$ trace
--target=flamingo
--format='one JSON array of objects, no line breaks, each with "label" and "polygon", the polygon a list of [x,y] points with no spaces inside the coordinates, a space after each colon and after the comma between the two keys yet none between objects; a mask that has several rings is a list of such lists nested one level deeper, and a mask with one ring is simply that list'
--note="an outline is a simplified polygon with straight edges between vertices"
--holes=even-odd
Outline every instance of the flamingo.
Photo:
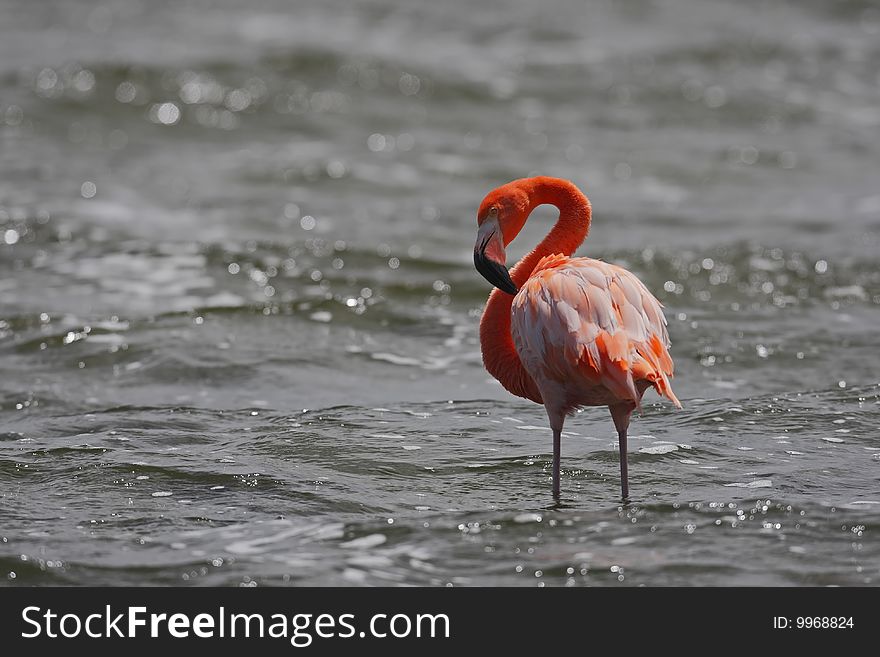
[{"label": "flamingo", "polygon": [[[495,287],[491,292],[480,323],[480,341],[484,367],[510,393],[544,405],[553,434],[553,497],[559,499],[561,438],[565,417],[584,406],[608,406],[618,435],[622,498],[628,499],[627,431],[633,410],[641,410],[641,397],[650,386],[680,409],[681,405],[672,390],[673,363],[668,351],[670,344],[661,304],[635,275],[618,266],[590,258],[570,257],[586,238],[591,224],[591,202],[573,183],[563,179],[541,176],[515,180],[490,192],[482,202],[477,213],[478,231],[474,252],[475,269]],[[515,239],[535,207],[548,203],[559,208],[559,219],[543,240],[508,272],[505,248]]]}]

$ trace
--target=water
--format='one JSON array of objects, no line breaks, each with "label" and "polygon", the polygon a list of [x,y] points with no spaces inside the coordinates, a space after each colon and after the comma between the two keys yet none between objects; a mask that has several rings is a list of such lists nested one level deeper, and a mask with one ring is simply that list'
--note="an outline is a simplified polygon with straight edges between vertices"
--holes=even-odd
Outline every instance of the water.
[{"label": "water", "polygon": [[[706,585],[877,584],[880,579],[880,390],[877,377],[880,118],[880,15],[871,2],[681,2],[531,3],[327,2],[112,2],[6,0],[0,7],[0,578],[13,584],[143,584]],[[482,369],[475,329],[489,287],[471,267],[476,208],[486,191],[511,179],[537,172],[571,178],[588,192],[596,211],[592,234],[580,252],[630,267],[667,306],[682,412],[650,395],[631,429],[631,505],[619,504],[614,430],[606,409],[588,409],[566,423],[562,503],[550,499],[550,436],[542,408],[507,395]],[[543,207],[511,250],[519,256],[546,232],[554,213]]]}]

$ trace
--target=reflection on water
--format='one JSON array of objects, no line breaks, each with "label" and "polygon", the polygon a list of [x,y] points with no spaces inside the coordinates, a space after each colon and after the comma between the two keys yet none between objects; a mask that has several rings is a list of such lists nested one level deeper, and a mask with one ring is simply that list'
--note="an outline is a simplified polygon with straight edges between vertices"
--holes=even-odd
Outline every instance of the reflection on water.
[{"label": "reflection on water", "polygon": [[[553,12],[524,0],[507,8],[385,1],[351,7],[349,3],[221,2],[139,3],[15,2],[0,7],[0,575],[7,583],[640,585],[675,584],[876,584],[878,548],[872,536],[880,502],[876,337],[880,284],[876,263],[880,222],[876,12],[862,3],[715,4],[554,3]],[[667,307],[682,412],[650,399],[632,428],[632,505],[617,504],[617,444],[605,409],[586,410],[566,425],[562,502],[555,506],[549,494],[550,440],[542,408],[508,396],[482,369],[475,330],[488,288],[470,264],[477,203],[496,184],[535,172],[572,178],[590,195],[596,213],[591,236],[580,252],[624,265],[636,273]],[[541,208],[510,251],[521,255],[542,237],[554,214]]]}]

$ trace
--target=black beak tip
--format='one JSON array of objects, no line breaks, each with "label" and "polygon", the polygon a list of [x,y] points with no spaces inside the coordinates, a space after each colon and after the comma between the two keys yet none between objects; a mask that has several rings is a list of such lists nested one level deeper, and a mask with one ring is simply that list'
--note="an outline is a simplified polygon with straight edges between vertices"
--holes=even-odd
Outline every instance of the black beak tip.
[{"label": "black beak tip", "polygon": [[519,290],[513,282],[506,267],[487,258],[479,251],[474,251],[474,261],[475,267],[480,274],[494,286],[506,293],[513,295],[517,294]]}]

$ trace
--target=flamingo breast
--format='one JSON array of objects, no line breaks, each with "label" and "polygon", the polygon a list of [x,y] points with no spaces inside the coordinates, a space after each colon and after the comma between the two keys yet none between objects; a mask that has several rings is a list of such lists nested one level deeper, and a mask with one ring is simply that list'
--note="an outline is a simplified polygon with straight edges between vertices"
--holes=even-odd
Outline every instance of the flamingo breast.
[{"label": "flamingo breast", "polygon": [[545,402],[568,412],[580,406],[605,405],[629,400],[639,406],[644,389],[652,386],[680,407],[669,382],[673,372],[673,363],[668,353],[669,339],[661,304],[633,274],[620,267],[590,258],[572,258],[561,255],[550,255],[541,260],[513,300],[511,308],[511,332],[517,352],[524,367],[540,389]]}]

